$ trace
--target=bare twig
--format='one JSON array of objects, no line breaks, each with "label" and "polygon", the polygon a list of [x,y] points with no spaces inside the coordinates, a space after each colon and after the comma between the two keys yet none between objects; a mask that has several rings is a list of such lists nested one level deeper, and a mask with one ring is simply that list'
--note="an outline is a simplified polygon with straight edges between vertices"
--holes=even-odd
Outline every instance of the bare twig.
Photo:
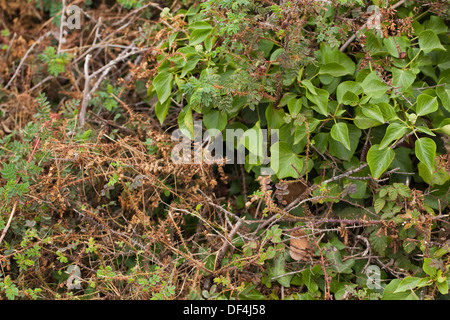
[{"label": "bare twig", "polygon": [[[319,260],[321,261],[322,269],[324,273],[325,282],[326,286],[325,291],[325,300],[331,300],[332,298],[330,292],[330,286],[329,279],[330,281],[328,274],[326,270],[325,260],[322,249],[319,244],[316,240],[315,237],[312,237],[313,242],[314,242],[318,249],[320,254],[321,259]],[[313,228],[312,231],[314,232]]]},{"label": "bare twig", "polygon": [[2,234],[0,238],[0,246],[9,228],[15,213],[18,202],[19,201],[15,201],[7,223],[4,229],[3,230]]},{"label": "bare twig", "polygon": [[243,223],[243,219],[240,219],[235,225],[230,232],[228,236],[229,240],[227,241],[225,241],[221,248],[220,248],[218,253],[216,256],[216,258],[214,266],[214,270],[217,270],[217,267],[221,265],[221,262],[230,244],[230,242],[228,241],[232,241],[233,236],[234,236],[242,224]]},{"label": "bare twig", "polygon": [[10,53],[10,51],[12,47],[17,36],[17,33],[14,33],[13,37],[8,48],[7,53],[6,51],[5,61],[7,61]]},{"label": "bare twig", "polygon": [[158,3],[152,2],[150,2],[145,5],[132,11],[127,15],[120,20],[114,23],[113,26],[120,25],[125,21],[130,21],[131,19],[129,18],[137,14],[138,12],[143,10],[151,6],[158,9],[158,10],[163,11],[163,9]]},{"label": "bare twig", "polygon": [[42,39],[50,34],[50,32],[47,32],[47,33],[38,38],[39,39],[35,42],[33,44],[28,50],[25,55],[22,59],[17,68],[16,71],[10,80],[4,88],[6,90],[12,83],[18,74],[23,64],[27,58],[28,56],[37,44],[39,44],[42,40]]}]

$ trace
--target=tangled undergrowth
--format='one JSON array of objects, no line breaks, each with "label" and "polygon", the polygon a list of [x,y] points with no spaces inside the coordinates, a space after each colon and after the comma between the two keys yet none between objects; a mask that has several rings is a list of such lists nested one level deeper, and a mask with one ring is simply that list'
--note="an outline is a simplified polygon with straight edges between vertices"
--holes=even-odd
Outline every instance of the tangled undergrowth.
[{"label": "tangled undergrowth", "polygon": [[[365,24],[363,12],[368,5],[362,1],[205,1],[61,1],[0,0],[0,175],[0,298],[15,299],[448,299],[450,236],[448,209],[449,170],[448,161],[449,94],[447,10],[445,1],[381,1],[390,4],[381,11],[385,39],[377,40],[376,29],[356,39],[351,36]],[[172,133],[179,127],[193,133],[193,121],[203,119],[210,128],[240,128],[270,126],[287,139],[278,150],[282,166],[273,176],[260,176],[260,165],[239,164],[175,163],[171,156],[175,143]],[[81,28],[66,31],[61,25],[61,13],[69,4],[81,7]],[[417,99],[416,118],[405,119],[392,136],[383,137],[400,112],[406,115]],[[396,155],[384,166],[385,153],[375,155],[384,168],[373,167],[371,146],[380,144]],[[423,153],[413,152],[415,141],[424,142]],[[434,141],[435,151],[431,157],[427,138]],[[418,33],[423,23],[428,41]]]}]

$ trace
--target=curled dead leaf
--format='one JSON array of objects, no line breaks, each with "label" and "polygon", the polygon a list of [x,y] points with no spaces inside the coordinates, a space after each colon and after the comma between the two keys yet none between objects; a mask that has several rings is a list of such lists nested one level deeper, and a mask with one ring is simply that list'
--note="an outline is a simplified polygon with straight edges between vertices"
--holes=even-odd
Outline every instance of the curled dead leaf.
[{"label": "curled dead leaf", "polygon": [[309,255],[310,249],[309,245],[308,236],[305,231],[304,231],[300,229],[292,232],[291,235],[289,253],[292,258],[297,261],[306,261]]}]

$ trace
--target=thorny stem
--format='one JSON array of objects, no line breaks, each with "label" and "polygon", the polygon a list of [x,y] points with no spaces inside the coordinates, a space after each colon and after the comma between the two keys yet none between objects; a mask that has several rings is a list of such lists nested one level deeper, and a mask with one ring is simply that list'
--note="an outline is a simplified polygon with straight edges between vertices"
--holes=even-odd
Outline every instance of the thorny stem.
[{"label": "thorny stem", "polygon": [[325,300],[331,300],[332,298],[330,294],[330,287],[329,278],[328,274],[326,270],[325,261],[323,254],[322,248],[320,247],[318,243],[314,237],[312,237],[313,240],[319,251],[321,259],[321,263],[324,274],[324,276],[326,284],[325,296]]}]

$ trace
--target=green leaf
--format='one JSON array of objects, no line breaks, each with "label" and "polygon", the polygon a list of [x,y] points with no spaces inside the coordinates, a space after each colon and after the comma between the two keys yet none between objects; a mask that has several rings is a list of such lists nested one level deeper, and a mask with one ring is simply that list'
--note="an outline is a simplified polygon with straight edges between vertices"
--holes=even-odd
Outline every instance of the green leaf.
[{"label": "green leaf", "polygon": [[426,31],[422,31],[419,35],[419,41],[418,41],[420,49],[425,53],[428,53],[435,50],[446,50],[441,44],[439,39],[435,32],[431,30],[424,30]]},{"label": "green leaf", "polygon": [[160,103],[163,104],[170,97],[172,88],[172,84],[173,76],[171,73],[167,72],[160,72],[154,79],[152,84],[156,91]]},{"label": "green leaf", "polygon": [[[450,178],[450,174],[444,169],[446,168],[441,168],[438,170],[430,170],[424,163],[420,162],[417,165],[419,176],[427,183],[432,186],[437,185],[442,185],[447,182]],[[436,162],[435,160],[435,164],[436,166]]]},{"label": "green leaf", "polygon": [[402,281],[402,279],[394,279],[386,286],[383,292],[382,300],[419,300],[419,297],[414,293],[409,291],[401,292],[394,293],[394,292]]},{"label": "green leaf", "polygon": [[330,154],[340,159],[349,161],[355,152],[357,147],[359,143],[359,140],[362,134],[362,131],[354,125],[347,124],[350,143],[350,151],[340,142],[330,137],[328,140],[329,144],[329,150]]},{"label": "green leaf", "polygon": [[393,141],[399,139],[403,137],[407,129],[407,128],[404,124],[400,123],[391,123],[387,128],[384,136],[383,139],[380,144],[380,150],[381,150],[387,147]]},{"label": "green leaf", "polygon": [[387,121],[391,121],[399,119],[393,107],[388,103],[379,103],[377,104],[381,111],[385,120]]},{"label": "green leaf", "polygon": [[278,179],[283,179],[289,177],[295,178],[299,178],[298,174],[296,170],[291,166],[294,165],[298,172],[302,172],[303,168],[303,160],[296,154],[292,150],[291,146],[284,142],[277,142],[271,146],[271,168],[276,171]]},{"label": "green leaf", "polygon": [[407,277],[403,279],[395,290],[394,293],[396,293],[406,291],[410,291],[417,287],[417,286],[422,280],[422,278],[414,277]]},{"label": "green leaf", "polygon": [[301,83],[311,94],[316,95],[317,93],[315,89],[316,89],[313,84],[312,84],[310,80],[306,79],[304,80],[302,80]]},{"label": "green leaf", "polygon": [[377,179],[386,171],[393,160],[395,156],[395,152],[390,148],[386,148],[382,150],[378,150],[380,146],[378,144],[372,145],[367,154],[367,160],[372,176]]},{"label": "green leaf", "polygon": [[399,92],[403,92],[407,89],[413,84],[416,77],[414,73],[413,72],[409,70],[405,70],[394,68],[392,68],[393,82],[393,86],[398,88]]},{"label": "green leaf", "polygon": [[387,245],[387,238],[385,234],[383,232],[379,235],[378,236],[376,231],[375,231],[373,232],[372,232],[369,238],[370,243],[378,254],[383,255],[385,254],[385,252]]},{"label": "green leaf", "polygon": [[[287,273],[285,269],[285,266],[286,262],[284,253],[281,253],[275,260],[273,269],[271,270],[271,274],[272,278],[275,277],[282,275]],[[278,283],[282,285],[284,287],[290,287],[290,282],[293,276],[294,275],[290,275],[282,277],[276,279]]]},{"label": "green leaf", "polygon": [[431,136],[435,136],[437,135],[432,132],[434,131],[431,131],[428,127],[424,126],[417,126],[416,128],[418,132],[424,133]]},{"label": "green leaf", "polygon": [[337,271],[339,273],[349,274],[353,272],[352,269],[355,263],[355,260],[353,259],[346,260],[345,263],[342,259],[341,254],[338,248],[336,247],[331,243],[331,242],[327,244],[326,257],[333,269]]},{"label": "green leaf", "polygon": [[416,107],[416,113],[418,116],[422,116],[436,111],[438,110],[438,104],[437,99],[436,97],[432,97],[426,94],[422,94],[417,98]]},{"label": "green leaf", "polygon": [[444,34],[447,32],[448,28],[444,21],[439,17],[434,15],[433,14],[430,18],[426,27],[427,30],[431,30],[435,32],[437,34]]},{"label": "green leaf", "polygon": [[334,77],[341,77],[346,75],[349,74],[349,73],[343,65],[336,63],[332,62],[334,63],[328,63],[320,67],[319,74],[328,74]]},{"label": "green leaf", "polygon": [[374,206],[375,212],[378,214],[384,207],[386,202],[387,201],[383,198],[379,198],[375,201]]},{"label": "green leaf", "polygon": [[432,277],[434,277],[437,273],[436,267],[434,266],[433,265],[433,259],[429,258],[425,258],[424,260],[423,269],[426,274]]},{"label": "green leaf", "polygon": [[401,183],[394,183],[393,185],[396,189],[398,192],[398,194],[404,197],[409,197],[411,196],[411,192],[410,188],[406,185]]},{"label": "green leaf", "polygon": [[303,282],[306,286],[307,287],[309,292],[312,293],[318,291],[318,286],[316,282],[314,280],[311,270],[307,269],[306,270],[302,272],[302,278]]},{"label": "green leaf", "polygon": [[3,169],[0,171],[2,175],[2,178],[6,179],[8,181],[13,181],[15,182],[17,178],[16,176],[17,172],[16,164],[15,164],[12,162],[8,163],[3,163]]},{"label": "green leaf", "polygon": [[[327,48],[323,57],[323,61],[322,62],[325,66],[330,65],[326,69],[334,72],[333,76],[342,76],[348,74],[354,74],[356,67],[355,63],[351,60],[349,56],[342,52],[337,49],[331,50]],[[337,65],[343,66],[341,68],[337,66]],[[341,75],[335,75],[339,73]]]},{"label": "green leaf", "polygon": [[294,115],[299,114],[300,110],[301,112],[302,104],[302,99],[299,99],[295,98],[290,100],[289,101],[287,104],[289,111],[290,115]]},{"label": "green leaf", "polygon": [[155,112],[160,123],[162,125],[167,115],[168,111],[170,107],[170,99],[167,99],[166,102],[165,102],[161,104],[160,101],[157,102],[155,106]]},{"label": "green leaf", "polygon": [[369,74],[368,74],[361,84],[360,84],[363,89],[365,94],[375,99],[381,98],[381,97],[389,88],[382,80],[377,74],[376,71],[373,71]]},{"label": "green leaf", "polygon": [[442,295],[444,295],[448,294],[449,290],[448,286],[448,282],[446,281],[442,281],[444,282],[438,282],[436,283],[439,291]]},{"label": "green leaf", "polygon": [[344,122],[341,122],[334,124],[332,128],[330,133],[332,138],[342,143],[346,149],[350,151],[351,150],[350,146],[350,142],[348,128],[346,123]]},{"label": "green leaf", "polygon": [[[442,86],[438,86],[440,87],[436,87],[436,93],[439,98],[441,101],[442,106],[448,111],[450,112],[450,90]],[[439,85],[441,85],[445,82],[441,81],[440,80]]]},{"label": "green leaf", "polygon": [[415,153],[418,159],[427,166],[430,170],[434,171],[434,161],[436,154],[436,146],[435,142],[431,139],[426,137],[422,138],[420,138],[415,141]]},{"label": "green leaf", "polygon": [[362,113],[367,117],[375,120],[381,123],[384,123],[385,121],[382,113],[380,109],[377,105],[365,105],[361,107],[361,109]]},{"label": "green leaf", "polygon": [[396,58],[399,58],[399,51],[404,52],[406,52],[407,49],[410,45],[410,39],[404,36],[400,37],[391,37],[385,38],[383,39],[383,43],[390,55]]},{"label": "green leaf", "polygon": [[183,108],[183,109],[179,114],[178,118],[178,122],[179,128],[183,133],[183,134],[192,139],[194,138],[194,126],[192,114],[192,110],[190,106],[187,106]]},{"label": "green leaf", "polygon": [[[285,123],[284,119],[285,113],[283,109],[277,109],[272,106],[268,106],[265,112],[265,113],[267,121],[268,127],[272,129],[278,129]],[[288,102],[294,101],[297,99],[293,99]],[[300,106],[301,108],[301,103]]]},{"label": "green leaf", "polygon": [[300,126],[296,126],[295,128],[294,135],[294,145],[298,144],[299,142],[307,136],[307,134],[313,132],[320,122],[318,119],[313,118],[312,120],[311,118],[311,122],[303,122]]},{"label": "green leaf", "polygon": [[220,131],[224,130],[227,124],[227,115],[218,110],[214,109],[212,109],[206,112],[205,112],[203,116],[203,120],[204,124],[207,129],[216,129]]},{"label": "green leaf", "polygon": [[190,34],[189,43],[190,46],[194,46],[200,43],[206,39],[212,32],[213,26],[206,22],[195,22],[193,25],[189,26],[189,29],[192,30]]},{"label": "green leaf", "polygon": [[239,299],[244,300],[267,300],[267,298],[263,295],[256,289],[256,285],[250,285],[242,291],[239,295]]},{"label": "green leaf", "polygon": [[263,152],[263,134],[260,125],[259,121],[250,129],[245,131],[241,138],[241,142],[247,149],[250,153],[249,158],[249,163],[252,164],[262,162]]},{"label": "green leaf", "polygon": [[344,98],[345,94],[349,92],[354,94],[355,96],[359,96],[363,91],[363,90],[360,85],[356,82],[352,81],[346,81],[339,84],[336,90],[336,94],[337,100],[340,103],[344,103]]},{"label": "green leaf", "polygon": [[185,64],[180,75],[180,78],[183,78],[189,72],[195,69],[197,65],[200,60],[200,56],[195,55],[195,56],[190,57]]},{"label": "green leaf", "polygon": [[329,113],[327,108],[329,99],[329,94],[326,90],[317,88],[315,88],[315,90],[317,94],[315,95],[309,93],[309,91],[306,92],[306,96],[308,100],[309,100],[317,106],[316,108],[313,107],[314,110],[323,115],[327,116]]}]

